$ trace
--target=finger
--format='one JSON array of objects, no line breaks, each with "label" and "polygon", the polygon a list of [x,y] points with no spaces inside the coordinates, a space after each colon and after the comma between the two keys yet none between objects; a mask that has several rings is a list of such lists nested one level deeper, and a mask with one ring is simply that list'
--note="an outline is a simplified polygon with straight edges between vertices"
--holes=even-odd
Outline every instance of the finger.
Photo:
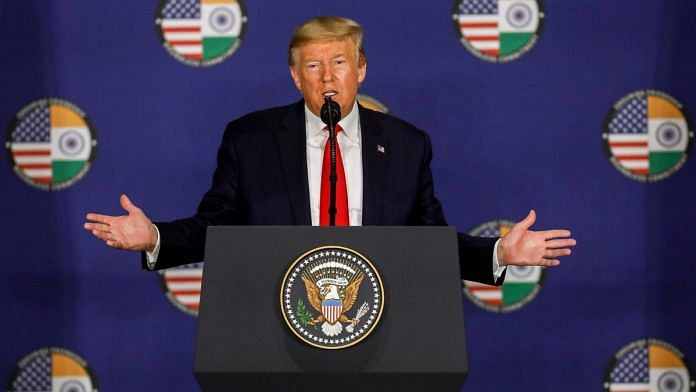
[{"label": "finger", "polygon": [[112,234],[97,230],[92,230],[92,234],[97,237],[105,241],[108,240],[112,239]]},{"label": "finger", "polygon": [[545,239],[561,238],[570,237],[572,233],[568,230],[546,230],[548,231],[536,232],[542,234]]},{"label": "finger", "polygon": [[546,245],[547,249],[571,247],[576,245],[576,240],[574,239],[554,239],[552,240],[548,240],[546,241]]},{"label": "finger", "polygon": [[86,214],[86,219],[91,221],[96,222],[107,224],[111,223],[115,217],[106,215],[91,213]]},{"label": "finger", "polygon": [[138,207],[135,206],[125,194],[122,194],[120,198],[120,202],[123,209],[131,213],[137,212],[138,208]]},{"label": "finger", "polygon": [[106,243],[108,246],[113,248],[120,249],[122,248],[122,244],[120,242],[113,240],[107,240]]},{"label": "finger", "polygon": [[567,256],[571,254],[572,253],[570,249],[565,248],[563,249],[554,249],[548,250],[545,252],[543,257],[546,259],[553,259],[560,256]]},{"label": "finger", "polygon": [[546,260],[541,264],[539,265],[543,266],[552,267],[560,265],[560,261],[557,259],[552,259],[550,260]]},{"label": "finger", "polygon": [[518,222],[518,225],[521,225],[522,228],[526,230],[534,224],[536,220],[536,214],[534,210],[530,210],[529,214],[522,221]]},{"label": "finger", "polygon": [[111,230],[111,226],[107,224],[97,223],[92,223],[88,222],[84,224],[84,228],[88,230],[96,230],[104,232],[110,232]]}]

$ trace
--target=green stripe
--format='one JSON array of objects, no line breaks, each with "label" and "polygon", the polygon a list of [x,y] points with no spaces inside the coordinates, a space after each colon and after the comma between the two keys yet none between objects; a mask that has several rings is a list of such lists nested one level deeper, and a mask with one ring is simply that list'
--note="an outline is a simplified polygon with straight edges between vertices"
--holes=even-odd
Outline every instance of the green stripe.
[{"label": "green stripe", "polygon": [[67,181],[80,172],[80,171],[85,165],[87,161],[52,161],[52,179],[53,183]]},{"label": "green stripe", "polygon": [[676,152],[649,152],[649,168],[650,174],[655,174],[660,173],[666,171],[670,169],[681,159],[684,154],[683,152],[678,151]]},{"label": "green stripe", "polygon": [[503,305],[509,305],[520,301],[530,294],[535,287],[536,287],[536,283],[504,283],[502,288],[503,300]]},{"label": "green stripe", "polygon": [[533,33],[529,32],[523,33],[500,33],[500,55],[507,55],[516,52],[522,48],[532,39]]},{"label": "green stripe", "polygon": [[209,60],[215,58],[224,54],[227,50],[233,46],[237,39],[236,37],[211,37],[209,38],[203,38],[203,56],[204,60]]}]

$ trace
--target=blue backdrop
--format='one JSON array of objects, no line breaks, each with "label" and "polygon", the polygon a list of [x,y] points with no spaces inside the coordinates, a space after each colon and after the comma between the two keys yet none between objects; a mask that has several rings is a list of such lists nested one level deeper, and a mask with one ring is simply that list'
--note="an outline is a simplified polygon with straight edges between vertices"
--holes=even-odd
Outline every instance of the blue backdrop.
[{"label": "blue backdrop", "polygon": [[452,24],[453,1],[245,1],[248,22],[242,44],[228,60],[209,68],[193,68],[176,61],[163,49],[154,24],[157,2],[51,1],[1,1],[0,7],[0,121],[6,124],[28,103],[49,96],[71,101],[84,110],[95,126],[98,150],[90,172],[72,187],[58,191],[40,191],[19,180],[7,158],[0,162],[2,271],[0,333],[0,382],[8,378],[22,356],[40,347],[59,346],[76,352],[89,363],[103,390],[197,390],[192,371],[196,319],[171,306],[159,286],[157,274],[140,271],[139,255],[109,249],[81,228],[87,211],[121,214],[117,196],[124,192],[153,219],[168,220],[191,214],[209,185],[225,123],[250,111],[293,102],[299,98],[287,69],[287,44],[294,26],[315,15],[336,14],[359,20],[365,30],[369,73],[360,91],[382,101],[396,115],[427,131],[433,140],[435,185],[450,223],[464,232],[490,219],[521,219],[533,207],[538,213],[537,229],[570,228],[580,243],[572,256],[548,274],[538,298],[520,310],[505,314],[485,312],[464,299],[470,363],[467,391],[548,390],[584,391],[601,389],[608,362],[620,347],[646,335],[670,342],[692,359],[696,354],[693,278],[696,162],[689,161],[671,177],[655,183],[638,182],[620,174],[608,160],[601,137],[606,115],[618,99],[634,90],[655,89],[668,93],[692,112],[696,111],[695,1],[611,0],[547,1],[540,39],[530,52],[512,62],[497,64],[476,59],[459,41]]}]

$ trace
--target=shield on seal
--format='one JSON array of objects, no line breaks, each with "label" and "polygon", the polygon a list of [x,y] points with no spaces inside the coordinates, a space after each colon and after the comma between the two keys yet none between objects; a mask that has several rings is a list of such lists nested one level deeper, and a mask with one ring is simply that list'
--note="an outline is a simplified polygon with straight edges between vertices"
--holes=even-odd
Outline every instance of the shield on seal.
[{"label": "shield on seal", "polygon": [[334,324],[338,319],[342,313],[343,307],[342,300],[334,299],[326,299],[322,301],[322,313],[326,319],[330,324]]}]

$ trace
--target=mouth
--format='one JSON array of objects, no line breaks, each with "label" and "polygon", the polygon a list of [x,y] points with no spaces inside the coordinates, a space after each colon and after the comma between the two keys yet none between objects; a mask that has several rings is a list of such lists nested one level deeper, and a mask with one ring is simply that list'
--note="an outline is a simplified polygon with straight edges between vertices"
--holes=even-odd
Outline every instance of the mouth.
[{"label": "mouth", "polygon": [[322,95],[325,97],[329,97],[331,98],[335,97],[338,93],[337,91],[333,90],[325,90]]}]

